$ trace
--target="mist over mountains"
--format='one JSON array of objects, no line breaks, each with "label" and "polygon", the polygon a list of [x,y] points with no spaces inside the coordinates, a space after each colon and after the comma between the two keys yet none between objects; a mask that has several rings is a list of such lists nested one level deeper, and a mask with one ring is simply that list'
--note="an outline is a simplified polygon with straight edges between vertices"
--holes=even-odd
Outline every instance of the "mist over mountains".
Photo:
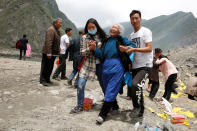
[{"label": "mist over mountains", "polygon": [[[0,36],[0,46],[4,48],[9,48],[14,47],[17,40],[22,37],[23,34],[27,34],[30,43],[34,52],[40,52],[44,41],[45,35],[45,31],[52,23],[52,19],[59,17],[63,19],[63,25],[61,31],[62,34],[64,34],[64,30],[67,26],[73,29],[73,39],[78,35],[78,31],[75,25],[67,18],[66,14],[63,14],[59,9],[55,0],[10,0],[12,1],[5,0],[1,0],[0,5],[0,27],[1,31]],[[152,30],[153,36],[153,47],[159,47],[166,51],[170,49],[187,45],[191,45],[197,43],[197,20],[192,13],[186,13],[181,11],[170,15],[163,15],[153,18],[149,20],[142,20],[142,25]],[[128,37],[133,31],[133,29],[129,21],[120,23],[124,26],[125,30],[124,35]],[[104,29],[108,34],[110,26]]]}]

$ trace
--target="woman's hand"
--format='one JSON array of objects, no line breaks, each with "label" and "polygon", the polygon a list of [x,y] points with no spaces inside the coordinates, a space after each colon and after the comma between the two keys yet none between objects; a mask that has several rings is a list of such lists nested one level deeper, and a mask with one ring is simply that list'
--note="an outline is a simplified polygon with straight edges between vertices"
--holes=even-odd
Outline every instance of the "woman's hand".
[{"label": "woman's hand", "polygon": [[129,47],[120,45],[119,48],[121,52],[125,52],[129,49],[127,48]]},{"label": "woman's hand", "polygon": [[96,42],[92,40],[89,42],[89,50],[94,51],[96,50]]}]

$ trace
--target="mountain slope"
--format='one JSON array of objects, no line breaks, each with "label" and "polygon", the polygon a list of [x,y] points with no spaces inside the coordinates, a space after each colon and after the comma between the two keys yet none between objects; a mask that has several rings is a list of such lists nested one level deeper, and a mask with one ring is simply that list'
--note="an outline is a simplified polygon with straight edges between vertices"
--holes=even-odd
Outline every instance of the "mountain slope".
[{"label": "mountain slope", "polygon": [[[173,48],[185,45],[190,45],[196,43],[197,43],[197,20],[192,13],[178,12],[177,13],[170,15],[164,15],[148,20],[142,20],[142,25],[150,29],[152,29],[151,30],[153,34],[153,46],[155,47],[159,47],[165,50],[166,51],[172,48]],[[125,27],[125,31],[124,35],[128,37],[131,32],[133,32],[133,29],[130,23],[131,22],[122,22],[124,23],[119,23],[121,24]],[[106,28],[107,30],[109,29],[107,28]]]},{"label": "mountain slope", "polygon": [[[24,34],[27,34],[30,43],[32,47],[32,50],[36,52],[40,52],[44,41],[45,35],[45,30],[50,26],[51,26],[53,19],[59,17],[63,19],[63,30],[67,27],[71,27],[73,30],[73,37],[77,36],[77,30],[75,26],[63,13],[59,11],[56,3],[55,0],[14,0],[10,1],[4,0],[0,0],[0,18],[1,16],[0,23],[0,27],[1,31],[0,36],[0,46],[2,47],[9,48],[15,46],[15,42]],[[64,33],[64,32],[61,28],[61,32]]]}]

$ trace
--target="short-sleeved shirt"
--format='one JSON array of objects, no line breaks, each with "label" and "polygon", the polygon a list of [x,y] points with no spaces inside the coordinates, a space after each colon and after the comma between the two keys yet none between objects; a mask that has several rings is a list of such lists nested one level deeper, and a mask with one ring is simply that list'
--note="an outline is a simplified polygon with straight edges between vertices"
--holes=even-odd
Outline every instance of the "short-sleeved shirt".
[{"label": "short-sleeved shirt", "polygon": [[65,54],[67,47],[66,48],[66,43],[69,43],[69,38],[67,34],[66,34],[61,37],[61,41],[60,46],[61,50],[60,54]]},{"label": "short-sleeved shirt", "polygon": [[[130,37],[131,41],[135,44],[137,48],[144,48],[146,47],[146,43],[151,42],[152,42],[152,33],[149,29],[145,27],[141,27],[139,31],[131,33]],[[152,67],[153,65],[153,51],[151,52],[135,52],[134,55],[134,60],[132,66],[133,69],[136,69],[142,67]]]}]

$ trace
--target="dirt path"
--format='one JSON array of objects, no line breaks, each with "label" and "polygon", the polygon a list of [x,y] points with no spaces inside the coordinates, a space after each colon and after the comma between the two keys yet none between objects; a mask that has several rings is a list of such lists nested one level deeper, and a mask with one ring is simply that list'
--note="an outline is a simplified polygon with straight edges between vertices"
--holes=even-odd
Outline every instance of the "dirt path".
[{"label": "dirt path", "polygon": [[[20,61],[16,59],[0,58],[0,131],[70,131],[78,131],[90,130],[95,131],[108,130],[133,131],[135,123],[143,119],[129,119],[129,110],[132,109],[132,102],[125,99],[126,93],[126,86],[124,89],[124,93],[122,96],[118,95],[118,100],[120,107],[120,113],[116,115],[109,114],[109,116],[104,124],[99,126],[94,123],[97,117],[102,104],[103,94],[102,96],[101,90],[97,81],[88,81],[85,93],[93,95],[97,101],[95,105],[92,110],[88,111],[78,114],[74,115],[69,113],[71,109],[76,105],[76,95],[77,93],[75,88],[66,85],[66,81],[53,81],[54,85],[49,87],[45,87],[39,84],[40,62],[30,61],[28,59],[25,61]],[[163,126],[163,125],[167,120],[162,118],[158,116],[154,113],[151,113],[150,108],[154,110],[157,113],[162,113],[160,107],[157,103],[151,101],[145,96],[145,104],[146,108],[144,116],[146,123],[148,127],[158,127],[160,130]],[[185,111],[189,110],[194,113],[197,112],[197,101],[191,101],[187,99],[185,95],[181,95],[178,99],[173,99],[173,107],[182,107]],[[197,123],[195,123],[197,118],[189,118],[191,129],[188,129],[188,127],[182,124],[173,125],[173,128],[177,131],[184,131],[188,130],[195,131],[197,130]],[[67,61],[67,77],[72,70],[72,63]],[[163,92],[163,88],[162,83],[157,97],[161,96]],[[147,96],[149,94],[145,91],[144,91]]]}]

